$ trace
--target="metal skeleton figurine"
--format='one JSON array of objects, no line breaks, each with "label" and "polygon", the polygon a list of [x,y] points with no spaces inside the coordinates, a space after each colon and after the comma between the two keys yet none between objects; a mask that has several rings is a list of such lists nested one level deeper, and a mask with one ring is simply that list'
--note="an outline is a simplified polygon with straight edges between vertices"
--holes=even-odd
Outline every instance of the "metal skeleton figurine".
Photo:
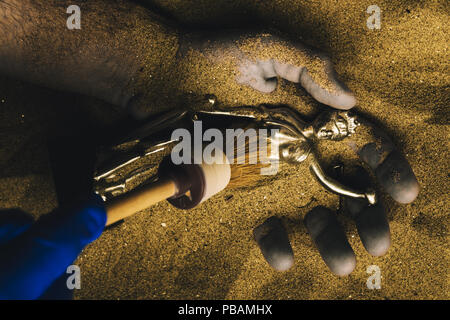
[{"label": "metal skeleton figurine", "polygon": [[238,107],[224,108],[218,107],[214,97],[208,97],[208,105],[200,104],[185,110],[169,111],[153,119],[111,148],[105,149],[102,153],[103,159],[97,167],[94,179],[94,190],[106,200],[126,192],[138,185],[153,178],[160,161],[179,140],[171,140],[171,133],[174,129],[182,127],[191,128],[194,120],[201,120],[206,122],[219,119],[228,119],[230,123],[242,122],[251,123],[258,128],[275,128],[279,130],[278,150],[277,155],[279,161],[291,163],[301,163],[310,158],[310,170],[320,183],[327,189],[334,193],[348,197],[365,199],[371,204],[376,204],[376,195],[374,189],[362,190],[357,190],[344,185],[325,174],[312,151],[314,142],[320,140],[339,141],[355,133],[355,129],[361,125],[356,116],[349,111],[326,111],[322,113],[312,122],[308,123],[301,119],[294,110],[287,107],[271,107],[262,105],[254,107]]}]

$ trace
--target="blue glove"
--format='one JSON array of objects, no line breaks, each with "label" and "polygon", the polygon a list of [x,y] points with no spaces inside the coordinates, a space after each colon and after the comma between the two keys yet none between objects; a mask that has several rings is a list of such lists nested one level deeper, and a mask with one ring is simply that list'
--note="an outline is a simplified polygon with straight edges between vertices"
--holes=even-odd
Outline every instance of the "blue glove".
[{"label": "blue glove", "polygon": [[67,293],[66,281],[67,277],[66,270],[74,261],[86,245],[97,239],[102,233],[106,223],[106,214],[102,200],[98,195],[94,195],[89,199],[76,207],[68,209],[59,208],[34,222],[31,216],[17,210],[11,210],[0,212],[0,299],[27,299],[50,298],[63,298],[55,295],[63,285]]}]

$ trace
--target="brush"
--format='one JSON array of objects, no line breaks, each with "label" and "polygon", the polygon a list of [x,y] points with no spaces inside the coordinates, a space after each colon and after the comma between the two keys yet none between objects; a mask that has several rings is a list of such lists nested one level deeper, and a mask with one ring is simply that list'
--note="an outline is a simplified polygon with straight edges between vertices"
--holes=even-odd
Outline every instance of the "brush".
[{"label": "brush", "polygon": [[230,183],[232,170],[229,162],[224,153],[216,149],[220,154],[222,161],[214,161],[211,159],[204,159],[199,163],[174,165],[169,155],[162,161],[158,169],[157,179],[149,183],[136,188],[129,192],[106,202],[105,207],[107,215],[107,226],[134,214],[166,199],[174,206],[181,209],[190,209],[205,201],[224,189]]},{"label": "brush", "polygon": [[256,185],[261,179],[261,169],[268,166],[269,164],[256,161],[262,158],[259,152],[250,147],[252,139],[248,138],[244,144],[235,143],[232,160],[228,159],[224,152],[216,147],[214,157],[203,154],[203,159],[197,162],[193,161],[189,164],[174,165],[170,156],[165,157],[159,166],[157,176],[152,182],[140,186],[122,195],[107,201],[105,205],[107,216],[107,226],[148,208],[162,201],[166,200],[174,206],[180,209],[190,209],[195,207],[226,188],[240,188]]},{"label": "brush", "polygon": [[289,162],[293,159],[298,163],[310,157],[310,170],[316,178],[325,188],[334,193],[355,198],[362,198],[368,200],[370,204],[376,203],[376,196],[374,190],[370,189],[362,192],[343,185],[325,174],[315,156],[306,149],[300,147],[301,153],[292,152],[288,147],[284,149],[283,141],[257,135],[253,135],[243,140],[238,135],[231,141],[226,141],[227,146],[232,142],[233,154],[230,160],[221,149],[215,149],[219,154],[205,159],[205,153],[201,161],[190,164],[174,165],[169,155],[162,161],[158,170],[157,179],[149,183],[134,189],[127,193],[106,202],[107,221],[106,225],[110,225],[166,199],[174,206],[181,209],[191,209],[215,195],[226,188],[235,189],[256,186],[266,176],[262,172],[274,163],[281,160]]}]

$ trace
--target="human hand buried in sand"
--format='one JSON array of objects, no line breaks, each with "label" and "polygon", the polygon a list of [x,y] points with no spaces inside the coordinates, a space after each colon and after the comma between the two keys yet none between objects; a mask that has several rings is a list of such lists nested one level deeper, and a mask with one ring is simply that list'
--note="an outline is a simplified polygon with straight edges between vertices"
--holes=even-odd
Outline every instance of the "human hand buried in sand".
[{"label": "human hand buried in sand", "polygon": [[132,2],[96,0],[80,3],[81,15],[81,29],[69,30],[67,26],[68,15],[66,11],[73,1],[2,0],[0,4],[0,73],[54,88],[93,96],[128,109],[139,118],[165,110],[175,108],[184,102],[186,94],[214,94],[224,103],[230,105],[255,105],[268,102],[268,93],[276,89],[278,78],[301,84],[318,102],[340,109],[349,109],[357,103],[350,90],[338,80],[329,59],[302,46],[267,33],[246,31],[225,31],[220,34],[190,33],[180,29]]}]

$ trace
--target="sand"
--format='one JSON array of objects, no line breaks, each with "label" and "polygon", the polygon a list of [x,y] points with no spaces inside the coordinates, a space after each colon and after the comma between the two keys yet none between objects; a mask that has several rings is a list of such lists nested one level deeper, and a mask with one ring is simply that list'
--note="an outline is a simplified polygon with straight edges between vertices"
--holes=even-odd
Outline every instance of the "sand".
[{"label": "sand", "polygon": [[[448,45],[450,34],[447,24],[449,9],[445,1],[377,1],[382,11],[381,30],[369,30],[366,26],[366,9],[374,1],[338,1],[324,0],[312,2],[289,1],[251,2],[208,1],[151,1],[166,13],[182,22],[200,24],[223,22],[230,24],[239,20],[239,11],[254,15],[292,37],[326,52],[331,58],[339,75],[355,93],[358,100],[357,110],[385,128],[409,161],[421,186],[421,193],[411,205],[399,205],[383,193],[382,199],[387,207],[392,236],[392,246],[386,255],[378,258],[370,256],[363,248],[354,224],[344,215],[339,215],[357,257],[357,267],[349,277],[339,278],[328,270],[311,241],[302,222],[304,215],[318,204],[337,210],[340,200],[316,184],[306,166],[287,166],[275,181],[248,190],[225,191],[193,210],[185,212],[163,203],[129,218],[122,224],[105,232],[97,241],[86,248],[75,263],[80,266],[82,274],[82,289],[75,292],[75,299],[449,299],[448,197],[449,147],[449,86],[450,82]],[[94,99],[60,93],[2,77],[0,83],[0,208],[18,207],[39,217],[58,205],[46,145],[46,135],[55,132],[59,134],[72,130],[61,124],[68,120],[76,128],[76,121],[70,118],[74,114],[99,124],[110,124],[124,116],[122,112]],[[295,265],[289,271],[281,273],[272,270],[264,260],[252,237],[252,229],[272,215],[281,216],[289,234],[295,257]],[[215,94],[224,104],[285,103],[295,107],[307,117],[316,114],[323,106],[314,101],[303,89],[293,84],[281,81],[276,91],[268,95],[259,94],[246,88],[241,96],[232,96],[226,85],[217,87]],[[376,264],[382,270],[381,290],[368,290],[366,268]],[[323,163],[329,165],[338,160],[346,161],[348,153],[323,152]],[[189,86],[185,83],[183,88],[188,94]]]}]

